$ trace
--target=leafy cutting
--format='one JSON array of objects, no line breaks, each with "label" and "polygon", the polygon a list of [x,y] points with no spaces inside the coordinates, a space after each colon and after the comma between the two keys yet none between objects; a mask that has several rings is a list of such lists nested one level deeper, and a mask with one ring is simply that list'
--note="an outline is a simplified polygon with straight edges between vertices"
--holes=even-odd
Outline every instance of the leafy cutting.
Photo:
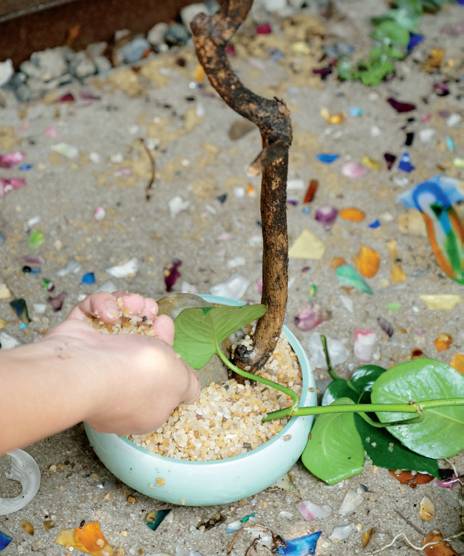
[{"label": "leafy cutting", "polygon": [[328,371],[332,379],[323,398],[323,406],[298,407],[299,395],[291,389],[257,374],[243,370],[232,363],[225,354],[222,343],[235,332],[259,318],[267,311],[265,305],[253,305],[240,307],[218,305],[184,309],[175,320],[175,350],[193,368],[201,370],[216,353],[227,368],[243,377],[275,389],[287,395],[291,400],[291,406],[264,415],[263,421],[310,415],[317,416],[312,432],[302,456],[302,462],[311,473],[328,483],[332,484],[362,472],[366,452],[374,464],[382,467],[429,473],[436,477],[439,473],[437,459],[453,456],[464,449],[464,377],[446,364],[428,359],[417,359],[400,364],[388,370],[376,365],[364,365],[355,370],[349,379],[340,378],[332,367],[325,336],[322,340]]},{"label": "leafy cutting", "polygon": [[233,372],[245,378],[273,388],[289,396],[293,403],[292,407],[298,404],[299,396],[291,389],[268,379],[257,374],[245,371],[232,363],[226,356],[221,347],[224,340],[238,330],[262,316],[266,311],[266,306],[261,304],[238,307],[222,305],[211,307],[189,308],[182,311],[175,320],[175,332],[174,349],[186,362],[195,369],[200,369],[206,365],[213,355],[217,354],[223,363]]}]

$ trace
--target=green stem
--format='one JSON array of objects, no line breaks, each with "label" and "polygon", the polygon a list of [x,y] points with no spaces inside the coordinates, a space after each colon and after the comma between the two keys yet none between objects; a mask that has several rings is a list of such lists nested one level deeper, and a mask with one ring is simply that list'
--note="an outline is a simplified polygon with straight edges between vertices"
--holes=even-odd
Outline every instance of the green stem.
[{"label": "green stem", "polygon": [[375,428],[384,428],[392,426],[398,426],[414,424],[423,420],[423,415],[421,414],[415,417],[403,420],[389,422],[387,423],[383,423],[376,421],[369,417],[366,413],[361,412],[357,414],[367,423],[371,426]]},{"label": "green stem", "polygon": [[298,394],[291,389],[259,375],[245,371],[232,363],[225,355],[218,344],[216,344],[216,352],[224,364],[231,370],[241,376],[250,380],[255,381],[286,394],[293,401],[293,405],[287,409],[292,409],[298,405],[299,399]]},{"label": "green stem", "polygon": [[290,417],[342,413],[379,412],[414,413],[421,415],[425,410],[438,407],[460,406],[464,405],[464,398],[453,398],[451,399],[425,400],[419,403],[399,404],[360,404],[338,405],[303,407],[290,407],[269,413],[263,418],[263,422]]},{"label": "green stem", "polygon": [[326,336],[322,335],[321,336],[321,341],[324,355],[328,372],[328,373],[332,379],[332,380],[336,380],[341,379],[341,377],[337,375],[332,366],[329,352],[328,348],[328,344]]}]

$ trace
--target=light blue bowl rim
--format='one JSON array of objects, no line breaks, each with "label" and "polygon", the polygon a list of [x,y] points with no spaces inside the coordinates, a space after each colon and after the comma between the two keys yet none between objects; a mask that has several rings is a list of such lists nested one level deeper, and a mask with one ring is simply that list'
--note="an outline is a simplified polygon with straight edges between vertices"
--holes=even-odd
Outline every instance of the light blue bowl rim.
[{"label": "light blue bowl rim", "polygon": [[[219,465],[240,460],[263,450],[269,445],[275,442],[280,438],[284,436],[293,425],[297,419],[307,419],[307,417],[292,417],[282,429],[268,440],[253,450],[239,455],[219,460],[211,460],[197,461],[183,460],[160,455],[155,453],[124,436],[119,436],[119,438],[131,447],[136,449],[147,455],[177,464],[201,466],[208,465]],[[283,328],[286,337],[295,353],[301,366],[305,365],[311,372],[312,371],[307,357],[299,341],[285,324]],[[200,294],[207,302],[239,306],[247,304],[244,301],[207,294]],[[308,376],[312,384],[306,384],[307,378],[303,373],[303,381],[301,394],[299,403],[301,404],[310,388],[314,389],[314,397],[316,393],[314,378],[312,372]]]}]

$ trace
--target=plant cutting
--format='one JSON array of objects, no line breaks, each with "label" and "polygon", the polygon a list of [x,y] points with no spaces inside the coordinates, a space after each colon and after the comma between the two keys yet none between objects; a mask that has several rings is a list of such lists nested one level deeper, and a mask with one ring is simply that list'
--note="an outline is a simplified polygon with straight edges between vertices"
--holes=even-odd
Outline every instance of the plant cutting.
[{"label": "plant cutting", "polygon": [[[215,357],[235,377],[245,380],[244,385],[231,378],[225,385],[214,383],[205,388],[197,408],[178,408],[166,426],[145,438],[125,438],[97,433],[87,426],[87,434],[98,455],[112,472],[135,489],[158,499],[180,504],[201,505],[227,503],[253,494],[276,482],[302,456],[303,463],[312,474],[331,484],[360,472],[363,468],[366,451],[375,464],[389,468],[410,469],[438,475],[437,459],[455,454],[464,448],[464,378],[448,366],[429,360],[417,360],[401,364],[388,371],[378,366],[363,366],[348,381],[339,377],[331,367],[326,345],[326,355],[333,382],[329,387],[325,406],[317,407],[314,382],[305,353],[296,339],[283,325],[287,302],[288,246],[286,215],[286,188],[289,150],[292,135],[289,111],[282,100],[259,97],[243,85],[232,70],[227,59],[226,46],[252,7],[252,0],[227,0],[216,15],[199,14],[192,23],[193,38],[199,59],[212,85],[230,107],[257,125],[262,136],[262,150],[252,164],[253,171],[262,173],[261,214],[263,237],[263,291],[261,304],[241,307],[239,302],[206,296],[202,298],[177,297],[168,310],[176,319],[175,349],[183,359],[200,372]],[[289,375],[280,378],[278,359],[272,359],[276,348],[294,363]],[[237,414],[235,406],[225,407],[226,396],[241,403]],[[314,415],[318,418],[309,442],[308,435]],[[199,437],[212,435],[215,441],[206,445]],[[281,330],[289,344],[282,346]],[[447,436],[438,434],[444,427],[450,432]],[[236,436],[235,425],[241,434],[250,436]]]},{"label": "plant cutting", "polygon": [[[286,211],[286,193],[288,166],[288,151],[293,137],[289,112],[283,100],[260,97],[244,86],[230,67],[226,52],[228,43],[246,17],[252,5],[252,0],[226,0],[215,15],[199,14],[191,24],[193,39],[199,60],[211,84],[228,105],[259,128],[263,147],[251,166],[255,174],[261,173],[261,217],[263,240],[263,288],[261,304],[242,307],[228,307],[223,305],[241,305],[234,301],[205,296],[201,298],[180,295],[164,298],[160,304],[163,310],[174,317],[176,331],[174,349],[201,375],[205,366],[215,360],[243,383],[226,377],[226,384],[206,384],[197,407],[179,407],[165,426],[146,438],[125,438],[97,433],[87,426],[87,433],[98,455],[114,474],[141,492],[166,501],[196,505],[225,503],[251,495],[274,483],[287,472],[299,457],[306,444],[312,417],[281,419],[267,423],[262,421],[262,416],[273,409],[316,403],[315,385],[306,355],[295,337],[284,326],[288,287],[288,245]],[[282,361],[286,362],[286,375],[282,369]],[[205,442],[212,434],[214,442]]]}]

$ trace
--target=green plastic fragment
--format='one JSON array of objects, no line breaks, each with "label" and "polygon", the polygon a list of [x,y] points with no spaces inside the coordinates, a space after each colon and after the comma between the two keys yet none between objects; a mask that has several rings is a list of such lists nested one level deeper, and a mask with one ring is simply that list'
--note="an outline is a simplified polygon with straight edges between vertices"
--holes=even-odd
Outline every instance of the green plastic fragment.
[{"label": "green plastic fragment", "polygon": [[355,267],[349,264],[344,264],[337,267],[336,274],[338,281],[341,286],[350,287],[354,288],[364,293],[373,294],[373,290],[371,288],[364,279],[359,273]]},{"label": "green plastic fragment", "polygon": [[41,246],[44,242],[45,241],[45,237],[43,232],[37,229],[33,229],[30,233],[28,237],[28,246],[32,249],[36,249]]}]

